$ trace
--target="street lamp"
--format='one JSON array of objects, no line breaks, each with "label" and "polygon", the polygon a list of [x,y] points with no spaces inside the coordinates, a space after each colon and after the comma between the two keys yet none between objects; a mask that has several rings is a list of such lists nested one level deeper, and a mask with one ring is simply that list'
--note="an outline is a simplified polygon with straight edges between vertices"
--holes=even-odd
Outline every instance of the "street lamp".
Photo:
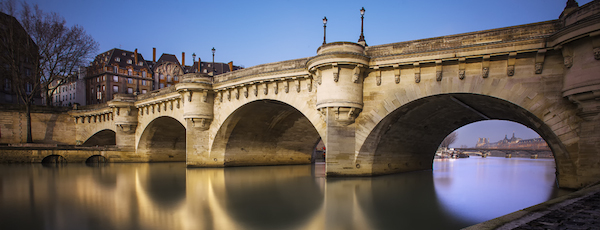
[{"label": "street lamp", "polygon": [[327,19],[325,16],[323,19],[324,34],[324,38],[323,45],[327,44],[326,43],[326,29]]},{"label": "street lamp", "polygon": [[360,11],[361,17],[361,33],[358,41],[360,44],[360,42],[364,43],[365,47],[366,45],[366,41],[365,41],[363,32],[364,18],[365,10],[363,6]]},{"label": "street lamp", "polygon": [[214,47],[211,49],[212,53],[212,58],[213,56],[212,63],[212,67],[213,77],[215,73],[214,74],[215,70],[214,63],[214,58],[216,49]]}]

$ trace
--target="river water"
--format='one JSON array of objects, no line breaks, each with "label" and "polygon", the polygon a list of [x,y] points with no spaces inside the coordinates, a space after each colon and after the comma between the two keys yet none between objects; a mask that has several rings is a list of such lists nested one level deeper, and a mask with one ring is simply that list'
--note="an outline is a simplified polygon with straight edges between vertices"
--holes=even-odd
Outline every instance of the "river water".
[{"label": "river water", "polygon": [[316,165],[186,169],[184,163],[121,164],[107,164],[103,166],[90,166],[75,164],[48,167],[37,164],[26,165],[0,165],[0,229],[459,229],[522,209],[568,193],[556,187],[554,161],[550,159],[485,158],[473,157],[468,159],[434,160],[433,170],[374,177],[346,178],[324,178],[325,164]]}]

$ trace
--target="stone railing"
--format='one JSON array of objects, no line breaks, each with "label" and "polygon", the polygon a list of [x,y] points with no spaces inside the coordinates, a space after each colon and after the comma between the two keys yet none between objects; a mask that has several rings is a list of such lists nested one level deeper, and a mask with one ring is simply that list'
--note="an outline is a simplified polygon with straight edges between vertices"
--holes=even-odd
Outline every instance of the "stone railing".
[{"label": "stone railing", "polygon": [[224,83],[226,82],[238,80],[240,81],[256,77],[272,75],[279,72],[301,69],[306,69],[306,61],[310,58],[303,58],[299,59],[264,64],[251,67],[222,74],[215,76],[213,80],[214,84]]}]

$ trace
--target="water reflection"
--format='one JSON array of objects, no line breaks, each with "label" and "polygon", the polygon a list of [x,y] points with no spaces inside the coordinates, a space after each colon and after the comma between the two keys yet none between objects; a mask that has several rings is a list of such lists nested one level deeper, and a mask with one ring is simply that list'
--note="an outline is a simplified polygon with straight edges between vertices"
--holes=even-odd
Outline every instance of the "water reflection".
[{"label": "water reflection", "polygon": [[94,167],[70,164],[57,167],[44,167],[40,165],[0,165],[0,226],[4,229],[399,229],[458,229],[544,201],[559,194],[554,186],[554,161],[541,160],[492,158],[482,159],[471,158],[434,163],[434,170],[369,178],[324,178],[324,165],[258,167],[186,169],[184,163],[120,164],[107,164]]}]

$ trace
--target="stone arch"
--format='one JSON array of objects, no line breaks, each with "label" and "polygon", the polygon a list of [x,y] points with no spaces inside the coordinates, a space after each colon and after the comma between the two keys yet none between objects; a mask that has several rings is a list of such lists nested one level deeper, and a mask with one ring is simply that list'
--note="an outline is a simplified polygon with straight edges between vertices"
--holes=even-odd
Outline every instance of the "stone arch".
[{"label": "stone arch", "polygon": [[66,159],[63,156],[55,154],[51,154],[53,155],[49,155],[43,158],[41,162],[43,164],[58,164],[67,163]]},{"label": "stone arch", "polygon": [[97,132],[88,138],[82,145],[83,146],[89,147],[96,146],[107,146],[112,145],[112,146],[116,145],[116,132],[112,130],[108,129],[105,129],[98,132]]},{"label": "stone arch", "polygon": [[[380,120],[365,139],[365,140],[356,159],[372,162],[372,174],[382,174],[427,169],[431,169],[434,154],[438,146],[445,137],[453,131],[465,125],[478,121],[492,119],[513,121],[526,126],[537,132],[547,142],[555,157],[559,176],[564,172],[571,173],[574,169],[567,146],[559,135],[570,132],[576,132],[569,125],[559,129],[554,129],[552,125],[545,122],[528,109],[507,100],[486,95],[469,93],[451,93],[449,94],[437,94],[413,100],[393,110]],[[549,107],[551,105],[540,105]]]},{"label": "stone arch", "polygon": [[290,104],[276,100],[263,99],[249,102],[239,107],[226,118],[216,133],[211,150],[212,156],[224,159],[224,166],[261,165],[311,164],[314,144],[322,136],[314,124],[305,114]]},{"label": "stone arch", "polygon": [[136,150],[141,157],[146,158],[150,161],[185,161],[186,157],[186,127],[176,119],[168,116],[162,116],[154,119],[146,125],[139,139]]},{"label": "stone arch", "polygon": [[86,165],[87,164],[90,165],[102,163],[107,163],[108,161],[108,159],[101,155],[93,155],[89,157],[85,160]]}]

